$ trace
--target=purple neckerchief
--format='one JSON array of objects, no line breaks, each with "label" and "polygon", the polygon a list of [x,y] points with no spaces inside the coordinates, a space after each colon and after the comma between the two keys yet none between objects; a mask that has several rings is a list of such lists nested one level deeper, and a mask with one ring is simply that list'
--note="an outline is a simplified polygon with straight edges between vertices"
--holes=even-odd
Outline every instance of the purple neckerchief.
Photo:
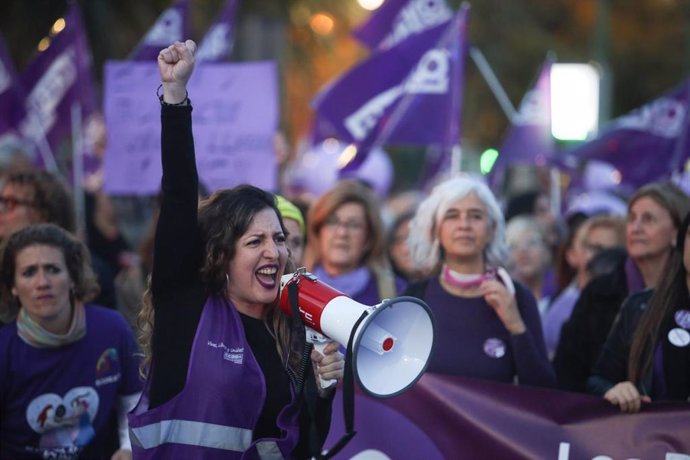
[{"label": "purple neckerchief", "polygon": [[631,294],[635,292],[642,291],[646,286],[643,278],[641,273],[639,269],[635,263],[632,258],[628,257],[625,263],[625,270],[628,290],[628,294]]},{"label": "purple neckerchief", "polygon": [[365,266],[360,267],[350,272],[335,276],[330,276],[320,264],[314,268],[313,274],[322,282],[350,296],[355,296],[363,290],[367,285],[371,277],[369,269]]}]

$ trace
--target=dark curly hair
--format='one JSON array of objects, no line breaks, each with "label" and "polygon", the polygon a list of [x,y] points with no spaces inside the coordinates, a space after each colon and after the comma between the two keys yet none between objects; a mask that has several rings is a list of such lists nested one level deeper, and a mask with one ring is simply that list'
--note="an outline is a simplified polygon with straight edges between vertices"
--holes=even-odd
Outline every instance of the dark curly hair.
[{"label": "dark curly hair", "polygon": [[[287,231],[277,207],[275,196],[271,193],[250,185],[241,185],[230,189],[217,190],[207,199],[200,203],[197,220],[203,257],[200,263],[200,276],[209,295],[227,297],[227,274],[228,267],[236,252],[236,243],[246,232],[256,214],[265,209],[274,209],[282,230],[287,236]],[[294,367],[298,364],[301,350],[304,345],[303,326],[299,329],[302,334],[295,334],[297,319],[290,319],[280,311],[276,304],[272,304],[267,311],[266,322],[270,325],[269,330],[274,334],[279,355]],[[137,322],[140,329],[139,339],[144,355],[140,369],[145,376],[151,357],[151,342],[154,320],[154,313],[150,277],[144,297],[142,309]],[[293,268],[288,258],[287,273]]]},{"label": "dark curly hair", "polygon": [[234,188],[216,191],[207,199],[201,202],[198,213],[198,225],[203,244],[205,257],[201,264],[201,277],[205,282],[208,292],[213,295],[226,295],[227,284],[226,279],[227,267],[235,255],[235,248],[237,240],[247,231],[255,215],[266,208],[276,211],[282,231],[288,234],[276,204],[275,195],[250,185],[241,185]]},{"label": "dark curly hair", "polygon": [[97,295],[100,289],[91,267],[90,255],[85,245],[65,230],[54,224],[36,224],[27,227],[13,234],[6,242],[0,256],[0,302],[3,320],[14,320],[19,310],[20,305],[11,293],[14,283],[16,267],[16,256],[25,248],[37,245],[44,245],[56,248],[62,252],[70,278],[74,285],[72,292],[74,299],[83,302],[91,300]]}]

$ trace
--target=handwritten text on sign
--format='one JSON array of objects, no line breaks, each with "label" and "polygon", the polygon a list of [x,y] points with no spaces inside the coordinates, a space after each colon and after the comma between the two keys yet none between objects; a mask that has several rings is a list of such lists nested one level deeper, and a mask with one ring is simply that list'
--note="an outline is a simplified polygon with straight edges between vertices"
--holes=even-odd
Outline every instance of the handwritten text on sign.
[{"label": "handwritten text on sign", "polygon": [[[244,183],[249,183],[268,190],[277,189],[277,165],[272,142],[278,125],[278,102],[275,64],[271,62],[240,63],[198,64],[188,86],[193,108],[193,128],[198,169],[202,183],[211,191]],[[108,62],[106,66],[104,107],[108,134],[108,143],[105,161],[105,189],[110,194],[135,195],[157,194],[161,178],[160,145],[160,104],[154,93],[160,82],[157,64],[153,62]]]}]

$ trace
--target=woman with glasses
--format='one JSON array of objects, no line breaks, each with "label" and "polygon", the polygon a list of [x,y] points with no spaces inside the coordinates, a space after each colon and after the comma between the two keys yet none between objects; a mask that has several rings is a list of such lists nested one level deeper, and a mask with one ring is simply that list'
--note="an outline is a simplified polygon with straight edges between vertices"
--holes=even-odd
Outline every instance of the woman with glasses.
[{"label": "woman with glasses", "polygon": [[417,281],[427,277],[427,273],[419,269],[414,263],[411,258],[408,244],[408,240],[410,229],[410,224],[414,215],[414,210],[410,210],[402,213],[396,218],[390,226],[387,238],[387,254],[395,274],[400,277],[407,283]]},{"label": "woman with glasses", "polygon": [[589,262],[597,253],[607,248],[616,247],[623,247],[625,243],[625,219],[620,216],[608,216],[602,215],[588,218],[575,227],[567,239],[562,251],[562,259],[572,270],[572,279],[564,289],[554,296],[547,309],[542,315],[542,323],[547,350],[552,360],[560,339],[561,328],[569,318],[582,290],[592,277],[588,269]]},{"label": "woman with glasses", "polygon": [[427,370],[431,372],[513,383],[516,379],[519,384],[548,387],[555,385],[555,378],[546,353],[536,301],[530,291],[519,283],[512,281],[502,266],[509,258],[504,235],[504,219],[495,197],[484,183],[470,176],[460,176],[439,184],[419,207],[411,225],[409,242],[413,259],[420,266],[431,271],[434,275],[426,280],[409,286],[406,293],[422,299],[432,308],[436,321],[435,344]]},{"label": "woman with glasses", "polygon": [[62,228],[74,233],[76,227],[76,223],[72,197],[66,186],[57,176],[45,171],[28,170],[9,173],[4,179],[0,188],[0,241],[6,238],[16,231],[34,223],[49,222],[54,223]]},{"label": "woman with glasses", "polygon": [[549,301],[549,296],[544,293],[545,277],[551,265],[551,255],[544,228],[533,216],[519,215],[508,221],[506,228],[506,238],[511,257],[511,264],[507,267],[511,275],[530,289],[538,303],[540,312],[543,312]]},{"label": "woman with glasses", "polygon": [[386,298],[395,297],[404,287],[404,282],[394,276],[385,254],[385,237],[378,199],[372,189],[360,181],[351,179],[341,181],[320,197],[311,207],[308,214],[308,245],[305,254],[305,266],[323,282],[341,291],[364,305],[374,305]]},{"label": "woman with glasses", "polygon": [[[40,223],[53,223],[73,234],[77,232],[76,214],[72,194],[60,177],[49,172],[36,170],[23,170],[12,172],[5,176],[0,187],[0,242],[6,240],[14,233],[30,225]],[[116,274],[111,266],[102,258],[91,252],[91,262],[100,286],[100,292],[95,300],[97,304],[111,308],[116,307],[114,280]],[[6,322],[7,318],[0,317],[0,322]]]}]

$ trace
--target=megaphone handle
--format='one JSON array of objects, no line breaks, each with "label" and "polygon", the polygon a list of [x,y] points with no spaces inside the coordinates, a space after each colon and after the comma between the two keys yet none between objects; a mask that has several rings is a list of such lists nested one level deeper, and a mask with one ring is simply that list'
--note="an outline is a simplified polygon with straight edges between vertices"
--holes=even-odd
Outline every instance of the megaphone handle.
[{"label": "megaphone handle", "polygon": [[[314,344],[314,349],[323,355],[325,347],[329,342],[332,342],[332,340],[320,333],[306,326],[306,337],[308,342]],[[337,379],[324,379],[319,376],[319,382],[322,389],[326,389],[329,388],[337,383]]]}]

